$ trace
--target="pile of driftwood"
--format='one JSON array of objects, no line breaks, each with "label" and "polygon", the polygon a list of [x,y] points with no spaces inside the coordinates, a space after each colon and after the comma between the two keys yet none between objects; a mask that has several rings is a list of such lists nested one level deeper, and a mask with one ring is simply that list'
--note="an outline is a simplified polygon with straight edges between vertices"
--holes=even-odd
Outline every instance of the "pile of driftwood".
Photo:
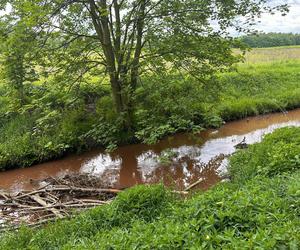
[{"label": "pile of driftwood", "polygon": [[[35,190],[21,191],[14,194],[4,192],[0,190],[0,232],[19,228],[23,224],[32,227],[37,227],[54,220],[67,217],[72,217],[79,211],[101,205],[110,203],[116,196],[122,190],[110,188],[104,188],[101,184],[98,177],[85,174],[78,174],[74,175],[68,175],[58,178],[50,177],[40,181],[30,180],[34,186],[38,186]],[[208,163],[198,166],[204,169],[218,169],[227,155],[222,154],[214,158]],[[192,184],[182,191],[173,191],[174,194],[187,195],[190,191],[198,186],[204,179],[200,178],[199,180]]]},{"label": "pile of driftwood", "polygon": [[33,191],[23,191],[13,194],[7,193],[0,191],[0,231],[18,228],[20,225],[25,224],[29,226],[35,227],[59,218],[69,217],[75,214],[74,212],[104,204],[109,204],[120,190],[101,187],[97,178],[87,175],[67,175],[60,178],[48,178],[38,182],[40,187]]}]

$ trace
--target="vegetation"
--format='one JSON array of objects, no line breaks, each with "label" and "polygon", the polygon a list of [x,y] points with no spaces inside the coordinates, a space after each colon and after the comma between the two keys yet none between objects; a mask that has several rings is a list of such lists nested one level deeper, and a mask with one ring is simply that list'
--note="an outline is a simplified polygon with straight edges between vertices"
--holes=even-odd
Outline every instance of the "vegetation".
[{"label": "vegetation", "polygon": [[246,151],[240,151],[231,158],[230,172],[236,182],[243,183],[250,179],[254,178],[259,175],[261,176],[272,177],[284,174],[291,174],[298,171],[300,168],[300,143],[299,128],[286,128],[282,129],[278,129],[274,134],[266,135],[262,143],[251,145],[249,147]]},{"label": "vegetation", "polygon": [[120,194],[112,204],[100,207],[84,213],[74,219],[61,221],[51,224],[40,230],[24,228],[19,232],[3,235],[0,245],[0,249],[138,249],[268,249],[297,249],[300,245],[300,205],[299,200],[300,166],[299,162],[300,128],[284,128],[277,131],[265,138],[262,143],[253,145],[248,149],[239,151],[231,160],[230,172],[234,182],[220,184],[216,187],[204,193],[197,193],[184,200],[171,194],[161,185],[149,187],[145,186],[138,186]]},{"label": "vegetation", "polygon": [[115,112],[111,110],[112,99],[107,85],[94,83],[92,78],[85,84],[81,84],[78,88],[69,90],[68,86],[61,86],[54,83],[47,85],[35,84],[24,87],[27,98],[27,104],[16,110],[14,101],[10,97],[10,92],[6,92],[7,86],[0,87],[3,94],[0,98],[1,105],[0,146],[0,169],[7,169],[20,166],[28,166],[34,163],[59,157],[68,152],[78,152],[96,146],[104,146],[111,150],[121,144],[142,141],[149,143],[154,143],[163,136],[180,131],[197,131],[202,128],[220,126],[222,122],[274,111],[280,111],[300,106],[300,76],[299,72],[300,62],[292,60],[284,63],[275,61],[271,64],[253,64],[246,66],[239,65],[236,72],[223,73],[211,79],[210,85],[202,85],[192,77],[175,74],[166,78],[162,76],[150,75],[142,79],[142,84],[138,86],[135,101],[136,110],[134,114],[134,123],[135,130],[130,133],[123,130],[122,123]]},{"label": "vegetation", "polygon": [[279,47],[277,46],[291,46],[300,45],[300,34],[286,33],[258,33],[260,34],[247,35],[240,38],[241,41],[249,46],[249,47],[254,48]]},{"label": "vegetation", "polygon": [[[255,64],[260,63],[258,64],[265,63],[271,63],[275,61],[285,63],[292,60],[299,60],[300,56],[300,46],[282,46],[284,47],[263,48],[254,49],[249,52],[246,53],[244,57],[244,64],[248,65]],[[239,51],[235,51],[236,54]]]},{"label": "vegetation", "polygon": [[[267,12],[278,12],[284,15],[288,10],[286,5],[270,6],[267,0],[248,0],[225,2],[221,1],[213,2],[189,0],[183,1],[108,1],[104,0],[70,1],[48,1],[40,0],[12,1],[2,0],[0,6],[0,10],[4,11],[0,18],[1,75],[0,92],[0,169],[4,170],[16,167],[22,167],[61,156],[67,152],[79,151],[96,146],[103,146],[113,150],[117,145],[140,141],[152,143],[165,135],[185,130],[198,130],[202,127],[219,126],[223,118],[227,120],[255,113],[259,104],[254,104],[253,111],[242,110],[243,115],[230,115],[232,107],[222,106],[214,107],[213,102],[221,103],[219,87],[224,88],[223,98],[232,95],[248,96],[228,91],[231,75],[226,79],[218,76],[240,60],[242,56],[231,51],[234,44],[244,52],[245,48],[228,34],[232,27],[239,31],[250,32],[256,21],[255,17]],[[241,15],[247,17],[247,22],[237,27],[235,20]],[[215,29],[210,21],[213,19],[221,29]],[[271,110],[277,110],[280,102],[273,105]],[[297,79],[297,75],[293,74],[293,84]],[[232,90],[238,88],[233,85]]]}]

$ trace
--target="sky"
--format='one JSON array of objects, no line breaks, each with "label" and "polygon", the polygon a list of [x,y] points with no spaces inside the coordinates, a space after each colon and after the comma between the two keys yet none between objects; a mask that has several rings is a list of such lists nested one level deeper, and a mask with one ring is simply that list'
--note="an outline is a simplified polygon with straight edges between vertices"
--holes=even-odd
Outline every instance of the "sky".
[{"label": "sky", "polygon": [[257,25],[257,29],[264,32],[281,32],[285,33],[289,32],[296,33],[300,33],[300,0],[272,0],[272,2],[280,4],[285,3],[283,4],[287,3],[290,7],[290,10],[288,14],[284,17],[279,14],[280,13],[273,15],[268,14],[264,14],[260,20],[262,22]]},{"label": "sky", "polygon": [[[269,32],[296,33],[300,33],[300,0],[267,0],[273,5],[288,4],[290,8],[289,9],[289,13],[285,16],[283,16],[279,13],[274,14],[276,15],[265,14],[261,16],[260,22],[256,27],[257,30],[263,32]],[[8,10],[6,11],[0,11],[0,15],[1,15],[8,12]],[[242,35],[240,34],[236,34],[238,33],[234,32],[231,34],[235,36],[238,35]]]}]

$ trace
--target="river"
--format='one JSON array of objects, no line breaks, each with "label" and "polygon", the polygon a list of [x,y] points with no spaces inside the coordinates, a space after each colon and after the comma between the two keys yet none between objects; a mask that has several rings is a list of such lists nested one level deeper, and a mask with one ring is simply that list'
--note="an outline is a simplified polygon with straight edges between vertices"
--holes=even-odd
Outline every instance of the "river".
[{"label": "river", "polygon": [[[300,108],[286,113],[276,113],[252,117],[237,121],[229,122],[218,129],[209,129],[198,134],[182,133],[167,137],[154,145],[137,144],[120,147],[112,153],[108,153],[101,149],[95,150],[78,155],[70,155],[58,160],[48,162],[32,166],[28,168],[12,170],[0,173],[0,189],[14,191],[22,189],[32,189],[35,185],[35,181],[49,176],[55,177],[69,173],[90,173],[98,176],[100,181],[109,186],[116,188],[126,188],[138,184],[149,184],[162,182],[167,185],[175,188],[181,190],[193,183],[201,178],[203,180],[198,187],[205,190],[219,182],[221,179],[220,174],[226,172],[226,164],[223,164],[217,169],[204,164],[220,154],[232,154],[235,150],[234,146],[245,138],[246,143],[250,144],[261,141],[264,135],[271,132],[280,127],[293,126],[300,126]],[[161,161],[161,156],[165,152],[171,152],[172,156],[167,163]]]}]

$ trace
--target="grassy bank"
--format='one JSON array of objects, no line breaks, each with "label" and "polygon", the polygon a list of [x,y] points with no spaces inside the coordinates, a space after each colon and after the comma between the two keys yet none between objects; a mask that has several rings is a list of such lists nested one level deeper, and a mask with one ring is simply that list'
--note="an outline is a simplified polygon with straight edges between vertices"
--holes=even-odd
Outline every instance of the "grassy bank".
[{"label": "grassy bank", "polygon": [[0,249],[147,249],[299,249],[300,245],[300,198],[299,194],[300,174],[299,154],[300,144],[300,128],[287,128],[278,130],[271,135],[266,136],[262,143],[253,145],[244,151],[239,151],[231,160],[230,172],[234,181],[230,183],[222,183],[205,193],[197,193],[184,200],[171,194],[161,186],[138,186],[120,194],[112,204],[97,208],[84,213],[69,221],[61,221],[39,230],[35,230],[24,228],[18,233],[3,235],[0,244]]},{"label": "grassy bank", "polygon": [[178,131],[197,130],[208,127],[219,127],[223,121],[228,121],[259,114],[296,108],[300,106],[300,61],[292,60],[283,62],[259,63],[248,65],[239,65],[235,72],[219,74],[204,85],[192,77],[179,75],[157,76],[149,75],[143,78],[137,90],[134,102],[135,108],[133,124],[133,129],[130,133],[122,131],[122,120],[112,110],[112,100],[109,94],[109,86],[99,83],[99,79],[86,79],[87,83],[71,88],[51,82],[46,85],[38,83],[26,87],[27,104],[21,107],[10,98],[11,93],[4,86],[0,86],[0,90],[3,94],[0,98],[0,169],[5,170],[17,167],[23,167],[62,156],[68,152],[78,152],[97,146],[103,146],[111,149],[121,144],[141,142],[153,143],[164,136]]}]

